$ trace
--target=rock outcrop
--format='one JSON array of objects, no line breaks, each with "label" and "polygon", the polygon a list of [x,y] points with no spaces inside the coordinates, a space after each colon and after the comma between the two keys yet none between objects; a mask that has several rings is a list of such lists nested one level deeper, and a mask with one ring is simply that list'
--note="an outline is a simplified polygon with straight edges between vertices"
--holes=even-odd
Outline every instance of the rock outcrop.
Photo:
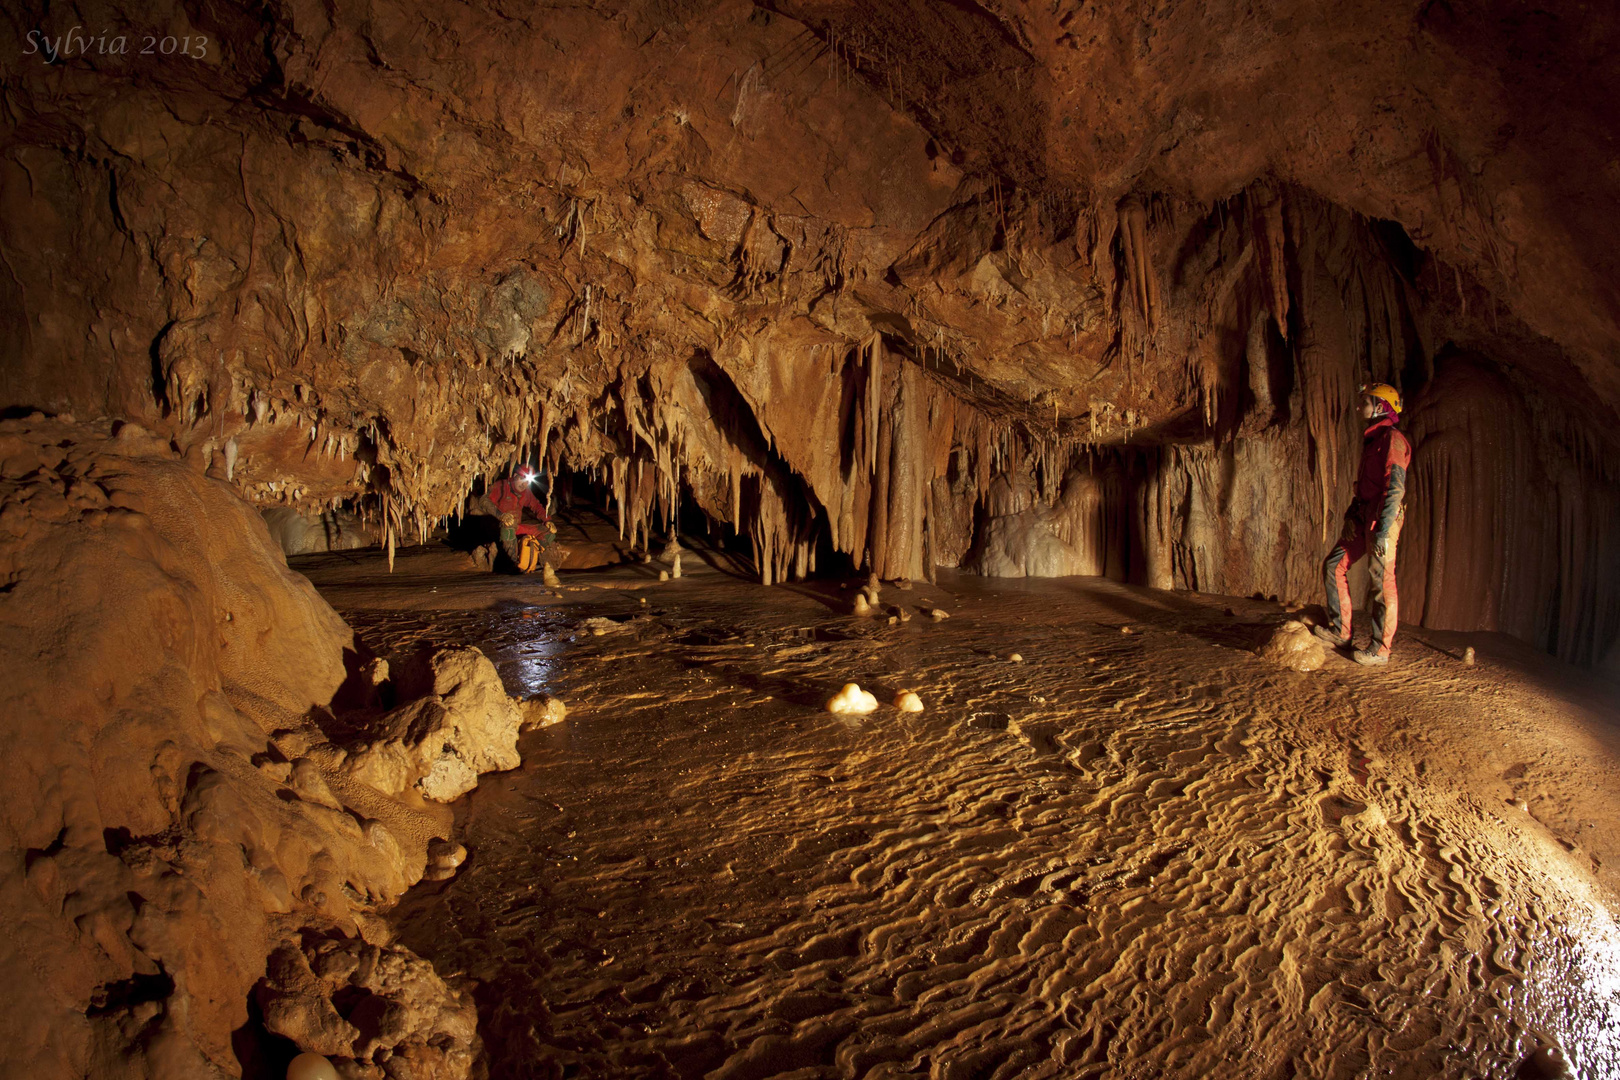
[{"label": "rock outcrop", "polygon": [[368,742],[349,751],[341,768],[354,779],[390,794],[400,795],[413,790],[424,799],[448,803],[474,789],[481,773],[513,769],[522,763],[516,745],[525,714],[507,695],[492,663],[476,648],[451,648],[419,657],[414,672],[409,667],[395,676],[396,687],[413,699],[368,727]]},{"label": "rock outcrop", "polygon": [[265,509],[264,515],[272,537],[288,557],[310,553],[350,550],[374,546],[378,539],[374,530],[370,528],[351,510],[331,509],[308,513],[290,507],[273,506]]},{"label": "rock outcrop", "polygon": [[1310,672],[1319,669],[1326,661],[1326,653],[1323,642],[1315,636],[1304,622],[1297,620],[1290,620],[1278,628],[1258,650],[1258,656],[1298,672]]},{"label": "rock outcrop", "polygon": [[[324,1051],[377,1063],[384,1048],[413,1060],[449,1055],[463,1064],[422,1066],[410,1076],[464,1076],[471,1030],[465,1005],[408,954],[386,947],[386,928],[375,916],[424,875],[430,840],[450,835],[446,811],[360,782],[342,768],[348,753],[328,736],[345,724],[329,710],[373,697],[379,667],[363,659],[353,634],[305,580],[288,570],[260,515],[227,487],[180,460],[168,443],[129,423],[115,434],[37,416],[0,422],[0,652],[9,658],[0,696],[10,780],[0,819],[0,911],[13,930],[0,945],[0,1030],[10,1071],[37,1077],[240,1074],[232,1033],[249,1026],[249,995],[279,943],[305,935],[344,942],[375,960],[377,1017],[354,1023],[370,1041]],[[458,767],[428,793],[448,798],[471,785],[470,772],[512,767],[519,714],[482,655],[429,658],[425,685],[395,687],[415,716],[438,711],[453,719]],[[410,1016],[396,1023],[396,1000]]]},{"label": "rock outcrop", "polygon": [[270,954],[267,977],[253,990],[267,1030],[292,1041],[303,1050],[344,1062],[343,1075],[358,1080],[390,1080],[400,1077],[463,1080],[471,1073],[478,1045],[476,1011],[469,994],[452,990],[438,977],[431,964],[399,946],[379,946],[341,937],[305,935],[300,942],[281,945]]}]

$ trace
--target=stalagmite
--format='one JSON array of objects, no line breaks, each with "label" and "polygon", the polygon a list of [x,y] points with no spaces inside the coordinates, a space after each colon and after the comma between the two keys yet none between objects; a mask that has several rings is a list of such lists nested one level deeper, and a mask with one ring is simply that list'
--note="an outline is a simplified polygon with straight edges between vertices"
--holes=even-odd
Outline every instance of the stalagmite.
[{"label": "stalagmite", "polygon": [[436,839],[429,843],[427,850],[428,866],[423,880],[434,881],[443,881],[453,877],[467,856],[467,849],[461,844],[441,839]]},{"label": "stalagmite", "polygon": [[837,714],[865,715],[877,709],[878,703],[874,695],[860,688],[858,684],[852,682],[844,685],[840,692],[826,703],[826,711]]},{"label": "stalagmite", "polygon": [[1318,670],[1326,661],[1326,654],[1322,641],[1313,634],[1303,621],[1290,620],[1277,629],[1259,651],[1260,656],[1296,671],[1307,672]]},{"label": "stalagmite", "polygon": [[924,706],[918,695],[912,691],[901,691],[896,695],[893,704],[898,711],[909,713],[916,713],[924,711]]},{"label": "stalagmite", "polygon": [[312,1053],[302,1053],[293,1058],[287,1069],[286,1080],[340,1080],[339,1073],[326,1057]]}]

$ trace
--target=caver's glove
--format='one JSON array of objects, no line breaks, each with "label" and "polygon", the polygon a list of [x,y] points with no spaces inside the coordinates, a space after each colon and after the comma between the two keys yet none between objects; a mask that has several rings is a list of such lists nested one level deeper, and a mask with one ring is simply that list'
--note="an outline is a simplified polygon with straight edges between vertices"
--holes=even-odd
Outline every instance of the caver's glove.
[{"label": "caver's glove", "polygon": [[554,522],[548,521],[546,523],[546,531],[551,534],[555,534],[557,532],[557,528]]},{"label": "caver's glove", "polygon": [[1374,539],[1372,546],[1374,555],[1381,561],[1387,562],[1392,552],[1392,546],[1388,536],[1381,536]]}]

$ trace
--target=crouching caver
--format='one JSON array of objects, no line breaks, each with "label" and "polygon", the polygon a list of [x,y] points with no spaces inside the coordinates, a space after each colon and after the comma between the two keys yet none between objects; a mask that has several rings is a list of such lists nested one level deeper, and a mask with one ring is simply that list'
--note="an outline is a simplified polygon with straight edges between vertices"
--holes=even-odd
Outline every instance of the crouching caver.
[{"label": "crouching caver", "polygon": [[[519,571],[526,573],[540,568],[546,548],[550,545],[557,527],[551,522],[543,504],[534,492],[532,474],[519,474],[497,481],[478,499],[473,508],[475,513],[495,518],[499,523],[498,543],[501,551]],[[524,520],[526,514],[535,518],[531,523]]]},{"label": "crouching caver", "polygon": [[1403,520],[1407,472],[1411,459],[1411,443],[1396,427],[1402,406],[1399,392],[1384,383],[1362,387],[1362,416],[1370,425],[1365,428],[1363,451],[1351,506],[1347,509],[1340,539],[1323,564],[1329,627],[1315,627],[1316,635],[1339,647],[1351,642],[1351,600],[1347,574],[1351,565],[1366,553],[1371,584],[1368,611],[1372,637],[1367,647],[1352,653],[1358,664],[1387,664],[1398,623],[1396,553]]}]

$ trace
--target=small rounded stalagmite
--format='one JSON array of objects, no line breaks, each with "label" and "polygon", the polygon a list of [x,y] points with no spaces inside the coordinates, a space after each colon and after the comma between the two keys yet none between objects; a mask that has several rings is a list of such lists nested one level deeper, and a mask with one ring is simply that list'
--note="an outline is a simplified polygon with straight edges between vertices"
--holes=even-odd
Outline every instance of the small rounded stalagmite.
[{"label": "small rounded stalagmite", "polygon": [[424,881],[442,881],[453,877],[467,856],[467,849],[461,844],[440,838],[429,842],[427,850],[428,865],[424,874]]},{"label": "small rounded stalagmite", "polygon": [[852,682],[844,685],[840,692],[828,701],[826,705],[827,711],[835,714],[854,715],[864,715],[875,711],[878,704],[875,695],[862,689],[858,684]]},{"label": "small rounded stalagmite", "polygon": [[340,1080],[339,1073],[326,1057],[313,1053],[300,1053],[290,1062],[287,1069],[286,1080]]}]

